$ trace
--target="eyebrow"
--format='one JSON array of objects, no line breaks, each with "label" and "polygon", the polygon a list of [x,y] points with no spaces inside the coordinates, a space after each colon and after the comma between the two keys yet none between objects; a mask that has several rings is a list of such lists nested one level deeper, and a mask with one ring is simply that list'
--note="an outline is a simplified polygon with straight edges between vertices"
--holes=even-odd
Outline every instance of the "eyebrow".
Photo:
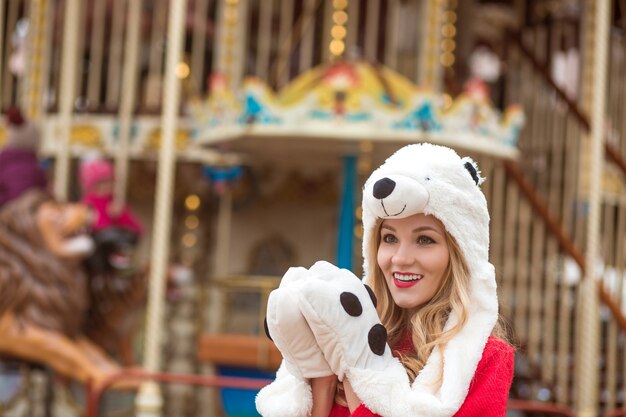
[{"label": "eyebrow", "polygon": [[[429,226],[421,226],[423,227],[419,227],[412,230],[412,233],[428,231],[432,231],[437,233],[441,235],[442,233],[438,230],[433,227]],[[393,232],[396,232],[396,229],[390,226],[383,224],[380,229],[387,229]]]}]

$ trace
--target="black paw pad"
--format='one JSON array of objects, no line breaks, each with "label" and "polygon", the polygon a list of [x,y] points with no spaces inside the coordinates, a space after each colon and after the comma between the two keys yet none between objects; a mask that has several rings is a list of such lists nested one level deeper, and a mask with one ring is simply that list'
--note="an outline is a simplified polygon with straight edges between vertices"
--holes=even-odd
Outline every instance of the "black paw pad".
[{"label": "black paw pad", "polygon": [[273,341],[272,337],[270,335],[268,326],[266,317],[264,320],[264,330],[267,337],[272,341]]},{"label": "black paw pad", "polygon": [[358,298],[355,294],[348,292],[343,292],[340,296],[340,300],[341,304],[344,309],[350,316],[357,317],[361,315],[363,310],[360,302]]},{"label": "black paw pad", "polygon": [[377,299],[372,289],[366,284],[364,284],[365,287],[367,291],[374,306],[375,307],[377,307]]},{"label": "black paw pad", "polygon": [[381,356],[383,355],[387,341],[387,332],[384,326],[380,323],[373,326],[370,330],[368,334],[368,341],[370,348],[375,355]]}]

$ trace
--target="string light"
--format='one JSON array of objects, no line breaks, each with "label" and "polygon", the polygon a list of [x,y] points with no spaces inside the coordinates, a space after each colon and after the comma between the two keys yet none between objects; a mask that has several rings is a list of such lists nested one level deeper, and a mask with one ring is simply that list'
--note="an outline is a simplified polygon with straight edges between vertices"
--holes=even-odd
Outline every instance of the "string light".
[{"label": "string light", "polygon": [[185,219],[185,226],[189,229],[196,229],[199,225],[199,220],[197,216],[193,215],[188,215]]},{"label": "string light", "polygon": [[347,22],[348,16],[346,12],[342,10],[338,10],[333,13],[333,22],[337,25],[345,25]]},{"label": "string light", "polygon": [[348,20],[347,8],[348,6],[348,0],[333,0],[333,10],[332,19],[334,24],[331,29],[331,40],[329,44],[329,49],[333,60],[343,55],[345,51],[345,40],[347,32],[346,27],[345,27]]},{"label": "string light", "polygon": [[357,170],[360,175],[368,175],[372,168],[372,153],[374,149],[374,144],[370,141],[361,141],[359,144],[359,152],[360,152],[357,165]]},{"label": "string light", "polygon": [[184,234],[182,238],[182,242],[184,246],[189,248],[194,246],[197,242],[197,238],[195,234],[189,232]]},{"label": "string light", "polygon": [[225,46],[222,57],[223,67],[223,71],[226,76],[226,79],[232,80],[231,76],[233,65],[235,61],[235,57],[233,53],[234,47],[237,40],[236,31],[240,19],[239,12],[239,0],[226,0],[223,13],[224,29],[224,34],[223,41]]},{"label": "string light", "polygon": [[180,256],[187,260],[183,263],[187,266],[191,266],[196,255],[198,240],[199,242],[199,233],[200,219],[196,213],[201,205],[200,197],[196,194],[188,194],[184,200],[184,204],[186,212],[184,220],[184,231],[180,239],[180,241],[183,249]]},{"label": "string light", "polygon": [[443,13],[441,31],[441,41],[440,45],[441,49],[441,53],[439,59],[442,66],[449,69],[454,65],[455,59],[454,53],[456,49],[456,45],[455,38],[457,31],[455,24],[457,19],[456,9],[458,5],[457,0],[447,0],[447,10]]},{"label": "string light", "polygon": [[359,206],[359,207],[355,209],[355,218],[360,221],[362,221],[362,207]]},{"label": "string light", "polygon": [[335,25],[331,30],[331,34],[334,39],[344,39],[346,35],[347,32],[345,26]]},{"label": "string light", "polygon": [[26,105],[27,116],[32,119],[39,118],[41,110],[43,75],[44,57],[45,55],[43,51],[46,43],[46,32],[45,27],[47,0],[36,0],[31,3],[31,8],[30,43],[28,47],[29,53],[27,62],[29,66],[28,77],[27,81],[29,88],[25,89],[27,98]]},{"label": "string light", "polygon": [[175,73],[178,78],[183,79],[187,78],[189,76],[190,70],[189,66],[187,63],[183,62],[179,62],[177,66],[176,65]]},{"label": "string light", "polygon": [[186,197],[185,202],[185,206],[188,210],[192,211],[197,210],[200,206],[200,199],[197,195],[193,194],[191,194]]},{"label": "string light", "polygon": [[329,48],[331,52],[334,56],[339,56],[344,52],[345,48],[345,44],[343,41],[335,39],[331,41]]}]

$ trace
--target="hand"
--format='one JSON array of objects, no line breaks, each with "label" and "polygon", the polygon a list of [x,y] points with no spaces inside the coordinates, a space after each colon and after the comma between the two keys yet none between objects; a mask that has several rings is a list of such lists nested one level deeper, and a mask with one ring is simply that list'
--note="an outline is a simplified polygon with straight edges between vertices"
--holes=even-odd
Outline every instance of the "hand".
[{"label": "hand", "polygon": [[362,402],[358,397],[354,391],[350,383],[349,382],[348,378],[344,378],[343,384],[344,392],[347,404],[351,414],[355,411],[355,409],[359,407]]},{"label": "hand", "polygon": [[336,375],[330,375],[330,376],[314,378],[311,379],[311,386],[313,402],[311,417],[328,417],[329,414],[334,403],[334,399],[337,385],[337,379]]},{"label": "hand", "polygon": [[310,417],[313,404],[312,391],[309,379],[303,379],[295,375],[291,374],[287,368],[285,359],[278,370],[274,381],[260,390],[255,399],[256,408],[259,414],[264,417]]},{"label": "hand", "polygon": [[107,210],[107,212],[109,216],[109,217],[114,219],[119,217],[122,212],[123,208],[123,205],[114,200],[108,205]]}]

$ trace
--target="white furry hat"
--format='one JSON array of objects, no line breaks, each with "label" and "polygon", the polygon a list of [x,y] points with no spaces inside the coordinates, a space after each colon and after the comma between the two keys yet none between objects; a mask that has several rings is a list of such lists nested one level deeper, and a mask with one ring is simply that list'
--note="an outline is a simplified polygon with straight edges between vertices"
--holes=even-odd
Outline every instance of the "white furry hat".
[{"label": "white furry hat", "polygon": [[[425,143],[405,146],[387,159],[385,163],[373,172],[365,184],[363,192],[363,247],[365,282],[371,285],[371,279],[368,275],[368,264],[376,264],[376,259],[367,259],[371,251],[373,229],[378,218],[402,218],[419,213],[430,214],[440,220],[459,245],[468,265],[470,274],[470,309],[468,319],[462,330],[447,345],[443,353],[435,349],[410,389],[414,395],[415,411],[428,402],[429,415],[453,415],[462,404],[485,346],[498,318],[498,307],[494,267],[488,262],[489,238],[489,215],[486,200],[479,187],[483,180],[475,163],[468,157],[462,158],[449,148]],[[442,359],[444,364],[442,384],[437,392],[432,392],[432,383],[438,378]],[[395,404],[389,403],[384,415],[396,416],[406,412],[406,408],[394,410]],[[444,327],[449,328],[456,322],[457,317],[452,313]],[[373,394],[377,388],[372,386]]]}]

